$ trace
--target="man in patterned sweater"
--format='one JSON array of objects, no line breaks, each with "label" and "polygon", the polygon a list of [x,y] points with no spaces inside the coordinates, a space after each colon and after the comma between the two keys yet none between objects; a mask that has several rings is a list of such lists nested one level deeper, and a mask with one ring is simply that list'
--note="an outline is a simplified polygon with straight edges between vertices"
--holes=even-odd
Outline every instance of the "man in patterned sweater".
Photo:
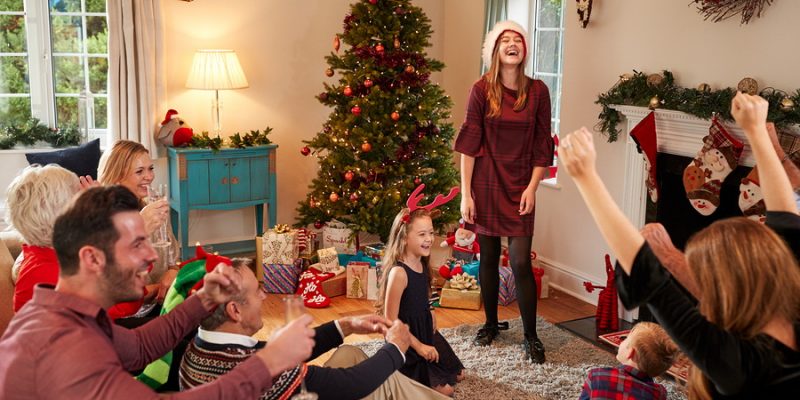
[{"label": "man in patterned sweater", "polygon": [[[315,345],[309,361],[334,348],[338,347],[324,367],[302,364],[276,377],[270,390],[262,395],[262,399],[287,399],[297,391],[303,378],[309,392],[317,393],[320,399],[448,399],[438,393],[396,372],[405,363],[404,354],[410,343],[410,334],[407,326],[399,321],[392,322],[378,315],[369,315],[358,317],[347,317],[318,326],[315,330]],[[238,258],[233,260],[234,270],[242,276],[241,290],[227,303],[218,307],[214,313],[203,321],[196,337],[186,350],[180,365],[179,380],[182,391],[215,380],[246,360],[266,344],[250,337],[262,328],[261,307],[265,295],[251,268],[253,263],[251,259]],[[352,346],[342,345],[344,337],[352,333],[360,334],[383,333],[387,342],[374,356],[367,358],[363,351]]]}]

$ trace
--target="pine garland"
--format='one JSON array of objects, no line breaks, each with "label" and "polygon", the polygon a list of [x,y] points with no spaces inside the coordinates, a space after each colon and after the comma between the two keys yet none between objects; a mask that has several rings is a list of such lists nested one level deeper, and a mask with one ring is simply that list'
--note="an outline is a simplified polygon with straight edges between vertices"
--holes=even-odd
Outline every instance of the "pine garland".
[{"label": "pine garland", "polygon": [[62,128],[51,128],[41,122],[35,118],[31,118],[20,126],[6,126],[0,127],[0,149],[10,149],[19,144],[26,146],[31,146],[40,141],[46,142],[54,147],[61,147],[74,146],[80,144],[81,135],[80,131],[74,126],[69,126]]},{"label": "pine garland", "polygon": [[231,147],[238,148],[242,148],[256,146],[267,145],[272,143],[268,136],[272,132],[272,127],[266,127],[263,132],[260,130],[252,130],[248,133],[246,133],[242,137],[239,132],[236,133],[230,137]]},{"label": "pine garland", "polygon": [[[662,71],[663,78],[658,82],[651,78],[649,83],[647,74],[634,70],[632,75],[628,74],[621,76],[619,81],[608,91],[599,95],[596,104],[600,104],[602,108],[596,128],[607,135],[607,142],[613,142],[618,139],[619,131],[616,127],[622,117],[619,112],[611,108],[612,105],[624,105],[648,107],[655,95],[660,100],[659,108],[680,111],[708,120],[716,113],[721,120],[733,121],[730,111],[730,103],[738,90],[730,87],[718,90],[703,90],[703,88],[686,88],[675,85],[673,74],[667,70]],[[769,102],[768,120],[775,123],[779,128],[800,123],[800,89],[796,90],[792,94],[769,87],[761,90],[758,94]],[[789,108],[781,102],[793,104]]]}]

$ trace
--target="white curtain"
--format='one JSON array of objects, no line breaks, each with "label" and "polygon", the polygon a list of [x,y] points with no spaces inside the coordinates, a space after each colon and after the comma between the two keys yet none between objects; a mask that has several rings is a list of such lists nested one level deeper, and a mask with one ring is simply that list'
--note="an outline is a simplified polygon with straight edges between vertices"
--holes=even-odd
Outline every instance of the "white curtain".
[{"label": "white curtain", "polygon": [[[507,19],[508,0],[485,0],[485,15],[484,34],[489,33],[496,23]],[[481,57],[481,70],[483,74],[488,70],[489,66],[483,64],[483,60]]]},{"label": "white curtain", "polygon": [[113,141],[124,139],[139,142],[149,150],[152,157],[156,159],[158,147],[154,136],[165,111],[166,95],[166,77],[164,65],[164,53],[163,24],[161,12],[160,0],[108,0],[109,28],[110,119],[109,123]]}]

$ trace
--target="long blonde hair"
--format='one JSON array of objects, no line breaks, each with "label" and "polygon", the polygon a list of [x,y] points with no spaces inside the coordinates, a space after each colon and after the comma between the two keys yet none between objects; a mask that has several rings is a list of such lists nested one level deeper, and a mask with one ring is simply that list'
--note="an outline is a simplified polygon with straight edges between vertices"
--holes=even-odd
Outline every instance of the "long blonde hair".
[{"label": "long blonde hair", "polygon": [[103,185],[113,185],[123,181],[129,172],[134,161],[140,154],[149,154],[149,152],[142,144],[127,140],[118,140],[110,149],[106,150],[99,161],[98,172],[98,181]]},{"label": "long blonde hair", "polygon": [[[503,95],[503,87],[500,77],[501,63],[497,45],[495,45],[492,55],[492,62],[490,68],[483,77],[487,84],[487,95],[489,106],[488,118],[500,117]],[[528,91],[532,81],[524,72],[525,65],[522,61],[517,67],[517,98],[513,106],[514,111],[521,111],[526,107],[528,99]]]},{"label": "long blonde hair", "polygon": [[[699,312],[713,324],[744,339],[750,339],[761,333],[766,324],[775,318],[781,318],[791,322],[800,318],[800,270],[793,254],[779,236],[767,227],[743,217],[737,217],[716,222],[698,233],[687,243],[686,254],[688,264],[703,295],[699,303]],[[711,399],[710,382],[697,368],[693,368],[689,381],[689,394],[691,399]]]},{"label": "long blonde hair", "polygon": [[[378,297],[375,306],[379,314],[383,314],[384,310],[389,272],[395,266],[398,261],[403,261],[401,256],[405,253],[408,231],[408,227],[417,219],[423,217],[433,218],[438,211],[429,212],[427,209],[421,208],[409,213],[409,208],[403,208],[395,217],[392,225],[382,261],[382,273]],[[429,256],[421,257],[424,274],[428,283],[428,293],[430,297],[430,283],[432,278],[429,266]]]}]

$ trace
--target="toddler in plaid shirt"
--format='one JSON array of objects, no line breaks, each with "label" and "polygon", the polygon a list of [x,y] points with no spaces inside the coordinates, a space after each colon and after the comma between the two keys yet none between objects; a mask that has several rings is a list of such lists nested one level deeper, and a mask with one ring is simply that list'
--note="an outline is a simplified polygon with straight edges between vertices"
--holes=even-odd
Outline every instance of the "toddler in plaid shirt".
[{"label": "toddler in plaid shirt", "polygon": [[596,368],[589,371],[579,399],[667,399],[666,388],[655,382],[653,378],[662,374],[670,368],[678,351],[677,347],[662,328],[656,324],[648,322],[639,322],[631,331],[625,340],[620,344],[616,357],[622,364],[615,368]]}]

